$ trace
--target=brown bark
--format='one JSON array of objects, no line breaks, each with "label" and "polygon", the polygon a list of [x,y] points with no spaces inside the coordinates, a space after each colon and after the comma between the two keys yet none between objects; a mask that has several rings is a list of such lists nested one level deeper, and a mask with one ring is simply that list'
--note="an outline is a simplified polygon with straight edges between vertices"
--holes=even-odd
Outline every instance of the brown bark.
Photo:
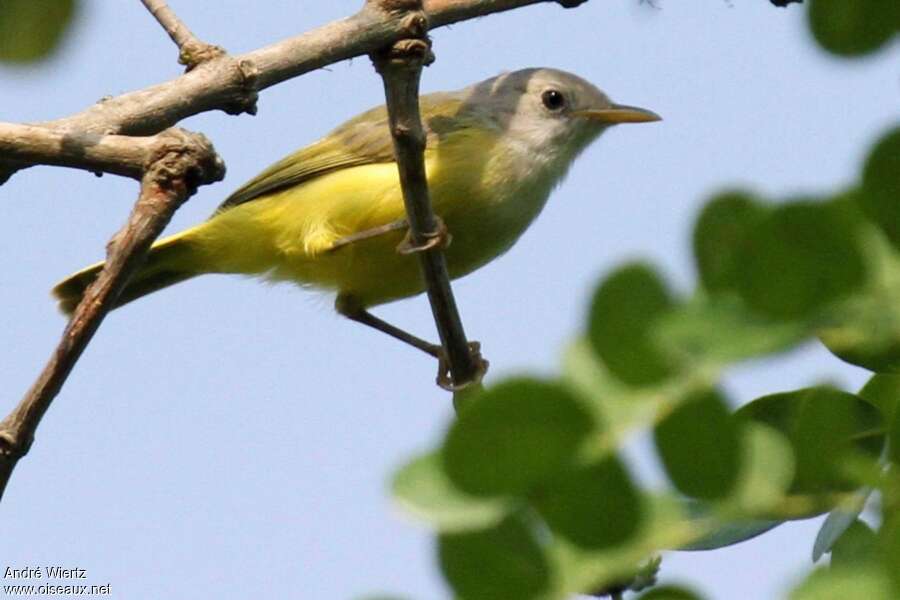
[{"label": "brown bark", "polygon": [[40,421],[107,313],[111,310],[118,295],[130,276],[140,264],[147,250],[169,221],[177,208],[201,185],[221,180],[224,175],[224,165],[205,136],[172,129],[157,136],[141,184],[140,194],[126,224],[109,242],[106,264],[97,279],[87,290],[66,328],[59,343],[39,377],[18,405],[0,424],[0,497],[18,460],[28,452]]}]

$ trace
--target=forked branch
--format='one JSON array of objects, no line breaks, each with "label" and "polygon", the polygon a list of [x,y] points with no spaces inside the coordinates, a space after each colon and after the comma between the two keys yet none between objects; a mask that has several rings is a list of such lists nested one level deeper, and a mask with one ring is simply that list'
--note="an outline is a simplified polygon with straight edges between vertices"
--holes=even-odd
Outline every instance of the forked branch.
[{"label": "forked branch", "polygon": [[141,181],[140,195],[125,226],[112,238],[108,246],[107,261],[96,281],[89,286],[67,326],[57,347],[39,377],[15,409],[0,424],[0,498],[17,461],[28,452],[39,423],[105,316],[112,308],[118,295],[130,276],[140,264],[147,250],[169,221],[176,209],[202,185],[221,180],[224,176],[224,165],[205,136],[180,130],[170,130],[155,137],[155,150]]},{"label": "forked branch", "polygon": [[204,42],[195,36],[167,4],[164,0],[140,0],[151,13],[168,34],[179,49],[179,63],[185,65],[189,71],[200,64],[221,56],[225,53],[222,48]]}]

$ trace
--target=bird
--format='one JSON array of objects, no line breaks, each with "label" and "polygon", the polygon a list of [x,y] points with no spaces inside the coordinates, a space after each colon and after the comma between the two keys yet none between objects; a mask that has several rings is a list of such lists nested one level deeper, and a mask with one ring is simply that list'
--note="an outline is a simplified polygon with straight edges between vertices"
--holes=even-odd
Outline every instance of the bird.
[{"label": "bird", "polygon": [[[425,292],[417,257],[401,249],[408,229],[386,106],[379,106],[352,118],[319,140],[277,162],[232,193],[205,222],[152,244],[142,267],[130,279],[116,301],[116,307],[205,273],[249,274],[273,282],[285,281],[335,294],[335,309],[342,315],[386,333],[440,359],[442,349],[371,314],[370,308]],[[647,109],[617,104],[591,83],[574,74],[553,68],[529,68],[501,74],[456,91],[431,93],[420,97],[420,109],[426,140],[424,159],[432,206],[445,234],[441,237],[450,278],[459,278],[476,270],[508,251],[541,212],[554,188],[562,181],[576,157],[612,125],[660,121],[659,115]],[[105,264],[100,262],[78,271],[56,285],[52,290],[63,313],[70,315]]]}]

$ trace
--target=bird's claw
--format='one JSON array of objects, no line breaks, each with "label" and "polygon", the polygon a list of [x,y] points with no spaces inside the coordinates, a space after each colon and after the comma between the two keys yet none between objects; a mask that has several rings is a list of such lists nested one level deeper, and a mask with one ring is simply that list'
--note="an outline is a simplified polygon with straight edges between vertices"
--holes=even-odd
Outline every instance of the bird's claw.
[{"label": "bird's claw", "polygon": [[452,241],[452,237],[445,223],[439,216],[435,215],[436,227],[435,231],[423,234],[425,239],[422,244],[415,244],[408,229],[406,235],[403,240],[396,248],[397,252],[402,255],[408,255],[433,249],[434,248],[446,249]]},{"label": "bird's claw", "polygon": [[470,355],[476,367],[476,371],[471,380],[459,384],[455,384],[452,379],[449,361],[446,351],[441,347],[437,348],[438,368],[438,374],[436,380],[437,385],[443,389],[452,392],[457,392],[470,386],[480,384],[489,367],[489,362],[481,356],[481,346],[479,341],[470,341],[468,344]]}]

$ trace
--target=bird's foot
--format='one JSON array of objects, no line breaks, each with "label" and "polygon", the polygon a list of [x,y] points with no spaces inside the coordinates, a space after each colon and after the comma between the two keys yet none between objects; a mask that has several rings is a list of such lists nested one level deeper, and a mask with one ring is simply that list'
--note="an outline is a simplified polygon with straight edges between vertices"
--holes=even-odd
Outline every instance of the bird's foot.
[{"label": "bird's foot", "polygon": [[402,255],[408,255],[433,249],[434,248],[446,249],[452,241],[452,236],[449,231],[444,222],[439,216],[435,216],[436,226],[435,231],[424,234],[425,241],[421,244],[415,244],[408,229],[406,235],[402,242],[397,246],[397,252]]},{"label": "bird's foot", "polygon": [[481,356],[481,344],[477,341],[470,341],[468,344],[470,355],[476,367],[476,372],[471,380],[460,384],[455,384],[452,379],[449,361],[445,350],[441,347],[437,347],[438,369],[438,374],[436,380],[438,386],[450,392],[456,392],[464,389],[470,386],[480,384],[489,367],[489,362]]}]

